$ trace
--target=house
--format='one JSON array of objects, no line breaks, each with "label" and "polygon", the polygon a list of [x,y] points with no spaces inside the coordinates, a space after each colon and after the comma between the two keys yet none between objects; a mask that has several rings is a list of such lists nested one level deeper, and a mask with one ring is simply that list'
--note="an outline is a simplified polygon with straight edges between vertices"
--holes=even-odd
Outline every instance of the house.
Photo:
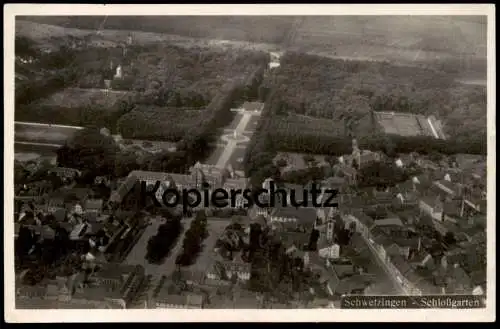
[{"label": "house", "polygon": [[389,258],[395,256],[401,256],[405,258],[406,259],[408,259],[410,254],[410,247],[408,246],[401,246],[396,243],[392,243],[392,244],[385,248],[386,253]]},{"label": "house", "polygon": [[67,179],[71,180],[76,179],[76,178],[81,176],[81,172],[78,170],[73,168],[61,167],[56,167],[49,170],[49,174],[54,174],[60,178],[63,179]]},{"label": "house", "polygon": [[[226,190],[230,195],[231,200],[230,202],[230,206],[233,206],[233,195],[231,191],[244,191],[248,183],[247,179],[243,178],[229,178],[225,180],[222,188]],[[245,199],[242,193],[239,193],[234,196],[234,204],[235,208],[244,208],[245,204],[246,204]]]},{"label": "house", "polygon": [[370,233],[370,229],[373,225],[374,224],[374,220],[370,217],[366,215],[363,211],[352,211],[350,215],[344,216],[344,222],[349,222],[354,221],[356,224],[356,228],[359,233],[366,238],[368,238]]},{"label": "house", "polygon": [[50,197],[46,205],[46,211],[49,213],[56,213],[57,211],[66,210],[66,204],[64,198],[61,196],[57,196],[55,197]]},{"label": "house", "polygon": [[363,274],[343,275],[341,278],[338,272],[335,271],[339,268],[334,265],[328,267],[318,268],[316,269],[320,271],[318,280],[320,285],[325,288],[326,292],[331,296],[339,296],[348,294],[361,292],[369,285],[374,282],[373,276],[368,274]]},{"label": "house", "polygon": [[343,165],[339,167],[339,176],[344,179],[347,184],[351,185],[355,185],[357,182],[357,170],[351,166]]},{"label": "house", "polygon": [[369,240],[374,247],[380,259],[385,260],[387,259],[387,255],[386,248],[387,248],[393,244],[393,242],[391,238],[384,234],[380,234],[378,235],[371,235],[373,236]]},{"label": "house", "polygon": [[45,240],[52,240],[54,239],[56,235],[54,229],[53,229],[48,225],[44,225],[42,226],[34,226],[33,229],[35,235],[39,236],[40,239]]},{"label": "house", "polygon": [[333,189],[339,191],[341,191],[346,182],[345,179],[337,176],[333,176],[323,180],[323,185],[327,187],[328,188]]},{"label": "house", "polygon": [[113,305],[112,308],[126,308],[135,297],[144,279],[144,268],[139,265],[133,266],[113,264],[106,264],[93,272],[90,276],[86,275],[83,277],[72,298],[76,300],[84,300],[98,302],[103,300],[109,305]]},{"label": "house", "polygon": [[397,231],[401,231],[399,230],[404,227],[404,225],[400,218],[398,216],[389,214],[389,217],[383,219],[375,220],[370,228],[371,233],[372,232],[376,229],[383,229],[383,231],[388,232],[392,232],[395,228]]},{"label": "house", "polygon": [[206,273],[198,271],[185,270],[181,269],[180,270],[176,270],[172,275],[171,280],[174,281],[180,281],[184,282],[189,285],[203,285],[206,277]]},{"label": "house", "polygon": [[202,309],[204,305],[204,297],[201,295],[191,293],[181,294],[170,294],[165,291],[161,291],[155,298],[154,304],[154,308],[174,308]]},{"label": "house", "polygon": [[413,282],[417,279],[413,269],[410,265],[408,261],[405,257],[399,255],[395,255],[391,257],[388,263],[389,268],[393,273],[400,284],[401,284],[406,288],[411,290],[416,288]]},{"label": "house", "polygon": [[283,228],[278,229],[279,233],[278,238],[286,249],[293,248],[300,251],[306,250],[309,242],[310,236],[310,232],[303,232],[287,231]]},{"label": "house", "polygon": [[[120,284],[114,285],[106,280],[100,280],[101,269],[97,269],[94,273],[90,274],[86,273],[76,273],[68,276],[60,274],[53,279],[48,279],[39,286],[45,292],[40,291],[37,297],[50,302],[53,305],[55,301],[58,305],[62,305],[73,308],[78,305],[82,308],[125,308],[135,296],[144,277],[144,269],[140,266],[129,268],[125,268],[121,271]],[[115,271],[120,271],[121,266],[116,264],[112,266]],[[104,273],[107,270],[103,269]]]},{"label": "house", "polygon": [[374,200],[377,205],[391,204],[393,201],[394,197],[393,193],[392,193],[388,191],[379,191],[375,189],[373,189],[372,194]]},{"label": "house", "polygon": [[252,112],[260,112],[262,109],[264,105],[263,103],[259,102],[247,102],[247,101],[243,103],[242,107],[245,111]]},{"label": "house", "polygon": [[433,182],[433,190],[437,193],[443,196],[448,197],[454,197],[459,195],[460,193],[459,186],[446,179],[444,179]]},{"label": "house", "polygon": [[83,223],[82,223],[75,225],[75,226],[70,233],[70,239],[73,240],[78,240],[82,239],[89,230],[89,224]]},{"label": "house", "polygon": [[320,257],[328,259],[335,259],[339,258],[340,254],[340,246],[337,244],[333,243],[332,245],[317,250]]},{"label": "house", "polygon": [[102,199],[89,199],[85,201],[84,206],[85,212],[90,212],[94,213],[98,216],[100,215],[103,209],[103,205],[104,203]]},{"label": "house", "polygon": [[359,169],[370,164],[374,162],[378,162],[382,159],[379,153],[374,152],[367,150],[361,150],[358,146],[357,140],[353,138],[352,143],[352,153],[351,157],[357,164]]},{"label": "house", "polygon": [[409,208],[413,207],[418,206],[419,200],[416,192],[410,191],[401,191],[396,194],[395,201],[396,201],[395,205],[398,206],[402,208]]},{"label": "house", "polygon": [[139,177],[135,176],[136,171],[132,171],[126,178],[119,186],[118,189],[114,190],[111,194],[108,202],[109,202],[111,206],[116,205],[120,205],[128,194],[134,187],[139,181]]},{"label": "house", "polygon": [[[286,207],[286,206],[303,205],[301,206],[308,205],[312,205],[312,196],[309,192],[311,191],[307,187],[302,185],[285,183],[282,190],[283,190],[286,196],[286,205],[281,202],[281,206]],[[279,191],[275,189],[275,196],[281,198]],[[293,200],[293,205],[291,204]],[[276,201],[279,202],[281,201]]]},{"label": "house", "polygon": [[419,250],[421,251],[416,252],[409,260],[411,266],[413,266],[423,268],[432,269],[436,266],[435,261],[431,254],[424,250]]},{"label": "house", "polygon": [[457,223],[461,221],[463,219],[465,212],[465,204],[463,199],[458,199],[453,200],[449,200],[443,203],[443,219],[444,221],[448,221],[453,223]]},{"label": "house", "polygon": [[316,220],[316,210],[313,208],[301,208],[281,207],[273,209],[270,215],[270,223],[280,223],[285,230],[291,230],[299,228],[309,231],[314,227]]},{"label": "house", "polygon": [[442,221],[443,219],[443,202],[441,201],[439,196],[425,196],[420,198],[419,204],[419,208],[421,211],[423,213],[438,221]]},{"label": "house", "polygon": [[241,281],[247,281],[250,279],[251,269],[251,264],[246,262],[242,259],[240,254],[236,253],[231,260],[224,259],[217,254],[212,264],[207,271],[206,277],[211,280],[230,281],[235,279]]}]

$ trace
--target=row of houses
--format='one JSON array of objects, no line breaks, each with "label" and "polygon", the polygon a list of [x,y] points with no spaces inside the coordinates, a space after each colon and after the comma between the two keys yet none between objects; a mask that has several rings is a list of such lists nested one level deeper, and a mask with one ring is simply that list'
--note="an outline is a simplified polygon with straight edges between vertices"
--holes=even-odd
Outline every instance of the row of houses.
[{"label": "row of houses", "polygon": [[16,300],[22,303],[33,303],[38,306],[41,304],[48,306],[55,304],[76,305],[87,305],[91,308],[119,308],[124,309],[133,301],[141,286],[145,277],[143,267],[139,265],[133,266],[114,264],[108,264],[99,268],[95,268],[91,273],[87,272],[81,272],[73,274],[69,276],[57,276],[52,279],[47,279],[36,285],[30,285],[23,283],[23,278],[27,271],[23,271],[16,279]]}]

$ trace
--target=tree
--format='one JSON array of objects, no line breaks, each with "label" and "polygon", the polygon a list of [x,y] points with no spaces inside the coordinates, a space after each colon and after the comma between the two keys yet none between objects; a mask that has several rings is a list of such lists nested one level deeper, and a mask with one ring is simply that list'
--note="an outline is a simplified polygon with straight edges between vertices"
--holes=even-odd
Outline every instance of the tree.
[{"label": "tree", "polygon": [[338,159],[338,158],[334,156],[328,155],[329,156],[325,156],[325,160],[332,168],[336,163],[337,165]]},{"label": "tree", "polygon": [[287,166],[287,163],[286,159],[281,158],[279,159],[278,159],[277,163],[276,163],[279,168],[283,168]]},{"label": "tree", "polygon": [[150,238],[148,242],[147,249],[146,259],[151,263],[160,263],[168,254],[175,243],[181,231],[181,225],[180,220],[174,219],[170,219],[164,224],[158,227],[158,231],[156,235]]},{"label": "tree", "polygon": [[313,161],[315,161],[315,157],[313,155],[309,154],[305,154],[303,157],[304,162],[309,166],[311,166]]},{"label": "tree", "polygon": [[79,130],[73,138],[57,151],[57,159],[59,164],[70,167],[89,170],[99,174],[104,174],[112,173],[114,166],[114,158],[119,150],[112,137],[100,134],[99,130],[94,128]]},{"label": "tree", "polygon": [[450,247],[457,243],[454,233],[453,235],[453,232],[446,232],[445,236],[443,237],[443,241],[446,245]]}]

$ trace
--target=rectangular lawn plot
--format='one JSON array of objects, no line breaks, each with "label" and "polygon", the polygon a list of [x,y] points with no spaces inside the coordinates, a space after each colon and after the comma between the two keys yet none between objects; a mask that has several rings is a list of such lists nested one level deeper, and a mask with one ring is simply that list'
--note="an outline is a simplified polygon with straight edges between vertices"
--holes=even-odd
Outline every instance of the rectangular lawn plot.
[{"label": "rectangular lawn plot", "polygon": [[259,117],[261,116],[252,116],[248,123],[247,124],[245,128],[245,132],[254,132],[256,129],[261,118]]},{"label": "rectangular lawn plot", "polygon": [[43,143],[62,144],[76,133],[78,129],[68,127],[50,126],[28,125],[21,124],[15,123],[15,141],[34,142]]},{"label": "rectangular lawn plot", "polygon": [[234,116],[232,122],[227,126],[223,128],[227,129],[234,130],[238,125],[243,116],[242,114],[238,113],[233,113]]},{"label": "rectangular lawn plot", "polygon": [[58,147],[54,147],[45,145],[39,145],[25,144],[15,143],[14,146],[14,151],[17,157],[18,153],[20,158],[21,156],[22,158],[22,154],[36,154],[39,156],[56,156],[56,154]]},{"label": "rectangular lawn plot", "polygon": [[228,161],[227,164],[231,164],[234,170],[243,170],[244,168],[243,162],[246,153],[246,149],[244,148],[235,148]]},{"label": "rectangular lawn plot", "polygon": [[216,165],[220,157],[223,153],[225,149],[225,147],[219,146],[217,146],[212,152],[210,156],[204,163],[207,164],[212,165]]}]

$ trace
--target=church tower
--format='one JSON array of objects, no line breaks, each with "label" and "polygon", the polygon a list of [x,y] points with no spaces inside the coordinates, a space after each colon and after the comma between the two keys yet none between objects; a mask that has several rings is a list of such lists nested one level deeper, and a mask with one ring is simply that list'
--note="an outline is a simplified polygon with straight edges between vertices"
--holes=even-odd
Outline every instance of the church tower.
[{"label": "church tower", "polygon": [[333,220],[329,220],[327,224],[326,237],[328,242],[332,242],[334,238],[334,222]]}]

